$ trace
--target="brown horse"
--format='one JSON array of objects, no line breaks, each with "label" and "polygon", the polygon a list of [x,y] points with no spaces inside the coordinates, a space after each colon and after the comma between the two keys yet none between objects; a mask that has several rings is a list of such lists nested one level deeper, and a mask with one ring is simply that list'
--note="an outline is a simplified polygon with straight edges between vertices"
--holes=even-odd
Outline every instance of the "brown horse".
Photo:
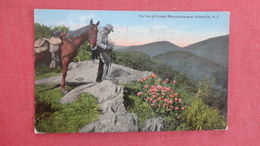
[{"label": "brown horse", "polygon": [[62,45],[60,46],[59,53],[61,57],[62,63],[62,78],[61,85],[62,91],[64,94],[67,93],[65,86],[65,80],[67,73],[68,66],[69,64],[76,55],[77,57],[78,52],[78,48],[85,42],[89,40],[91,47],[95,47],[96,46],[96,42],[98,30],[97,26],[99,25],[99,21],[95,24],[93,24],[93,20],[91,20],[89,25],[86,26],[81,28],[74,31],[69,31],[71,32],[61,34],[60,37],[62,40]]}]

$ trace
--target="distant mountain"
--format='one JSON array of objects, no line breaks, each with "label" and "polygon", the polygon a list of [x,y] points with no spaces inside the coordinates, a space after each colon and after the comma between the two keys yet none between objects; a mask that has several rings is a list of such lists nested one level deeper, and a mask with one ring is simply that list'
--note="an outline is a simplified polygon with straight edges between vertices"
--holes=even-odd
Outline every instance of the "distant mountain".
[{"label": "distant mountain", "polygon": [[223,35],[225,36],[221,36],[213,38],[212,38],[196,43],[193,44],[186,47],[182,48],[184,50],[195,54],[204,58],[206,58],[216,63],[225,67],[229,66],[228,65],[228,61],[229,35]]},{"label": "distant mountain", "polygon": [[214,78],[216,79],[215,83],[215,87],[227,89],[228,70],[228,61],[229,35],[220,36],[212,38],[199,42],[193,44],[182,48],[171,43],[167,41],[155,42],[143,45],[137,46],[132,46],[120,49],[119,51],[121,52],[136,51],[140,51],[145,53],[152,57],[154,57],[171,66],[175,69],[179,71],[195,78],[199,80],[204,79],[206,76],[210,79]]},{"label": "distant mountain", "polygon": [[114,51],[118,51],[128,48],[128,46],[115,46],[113,47]]},{"label": "distant mountain", "polygon": [[203,79],[207,77],[210,79],[215,78],[215,87],[222,89],[227,89],[227,69],[224,67],[214,62],[202,57],[187,51],[174,51],[162,54],[155,56],[155,58],[161,60],[175,69],[179,71],[195,78],[199,80]]},{"label": "distant mountain", "polygon": [[159,42],[155,42],[143,45],[137,46],[130,46],[125,48],[119,49],[116,50],[120,52],[135,51],[140,51],[145,53],[152,57],[157,55],[165,53],[176,50],[180,50],[181,49],[180,47],[173,44],[167,41],[161,41]]}]

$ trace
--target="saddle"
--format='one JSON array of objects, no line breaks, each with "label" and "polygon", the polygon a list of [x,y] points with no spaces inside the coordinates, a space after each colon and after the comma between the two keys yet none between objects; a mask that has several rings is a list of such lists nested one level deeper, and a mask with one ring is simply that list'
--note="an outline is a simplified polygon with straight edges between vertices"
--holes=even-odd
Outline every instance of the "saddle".
[{"label": "saddle", "polygon": [[61,40],[59,37],[53,37],[49,40],[50,46],[50,50],[48,51],[52,52],[56,52],[59,48],[59,43],[60,45],[62,41]]},{"label": "saddle", "polygon": [[57,66],[57,62],[59,62],[59,59],[56,54],[58,54],[55,52],[57,52],[59,48],[61,43],[62,43],[62,41],[59,36],[59,34],[57,35],[52,35],[54,36],[49,39],[43,38],[41,38],[35,41],[34,48],[34,50],[36,54],[39,53],[46,51],[49,51],[51,53],[52,57],[52,61],[50,65],[50,68],[56,68]]},{"label": "saddle", "polygon": [[34,45],[34,49],[35,53],[39,53],[49,50],[49,52],[55,52],[59,49],[59,45],[60,45],[62,41],[61,40],[59,37],[53,37],[49,39],[45,38],[41,38],[35,41]]},{"label": "saddle", "polygon": [[36,40],[34,44],[34,52],[36,53],[40,53],[45,51],[49,49],[49,40],[45,38],[41,38],[37,40]]}]

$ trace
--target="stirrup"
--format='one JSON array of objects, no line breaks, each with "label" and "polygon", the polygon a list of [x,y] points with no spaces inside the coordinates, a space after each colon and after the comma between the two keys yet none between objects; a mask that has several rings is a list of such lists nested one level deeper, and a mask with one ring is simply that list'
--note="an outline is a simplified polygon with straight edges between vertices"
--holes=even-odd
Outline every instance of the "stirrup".
[{"label": "stirrup", "polygon": [[51,63],[49,68],[52,69],[56,69],[57,68],[57,64],[55,60],[54,59]]}]

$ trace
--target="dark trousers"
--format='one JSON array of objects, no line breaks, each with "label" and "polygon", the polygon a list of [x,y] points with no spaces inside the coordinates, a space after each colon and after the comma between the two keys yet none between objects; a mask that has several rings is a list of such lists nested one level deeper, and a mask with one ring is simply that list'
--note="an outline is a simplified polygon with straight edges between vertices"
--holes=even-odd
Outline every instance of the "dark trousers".
[{"label": "dark trousers", "polygon": [[[102,81],[104,76],[106,75],[110,76],[111,58],[110,60],[110,58],[107,54],[106,52],[101,52],[100,54],[99,63],[98,72],[97,76],[96,81]],[[104,65],[105,63],[105,67]]]},{"label": "dark trousers", "polygon": [[92,50],[92,57],[91,55],[92,60],[97,59],[98,59],[99,53],[97,50]]}]

